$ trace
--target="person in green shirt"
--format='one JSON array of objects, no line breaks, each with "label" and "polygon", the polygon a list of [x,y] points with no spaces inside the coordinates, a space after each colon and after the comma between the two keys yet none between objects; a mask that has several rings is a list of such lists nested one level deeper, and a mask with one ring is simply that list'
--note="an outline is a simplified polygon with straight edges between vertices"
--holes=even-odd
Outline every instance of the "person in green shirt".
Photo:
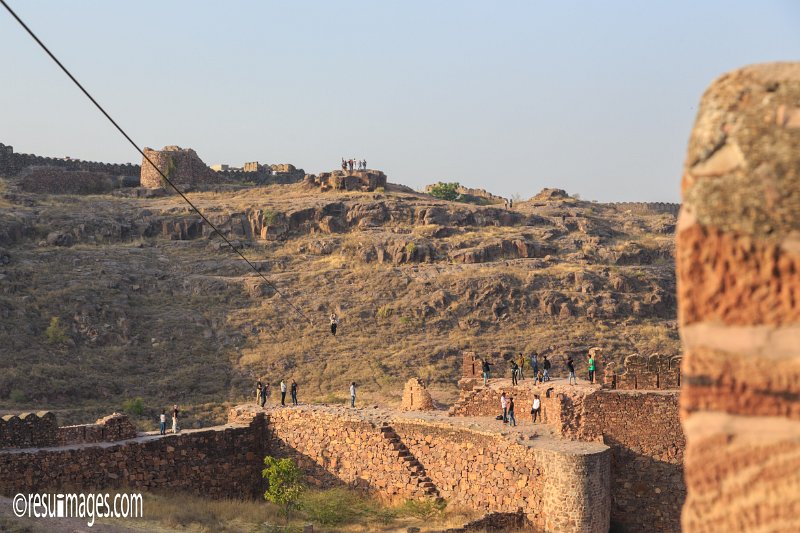
[{"label": "person in green shirt", "polygon": [[588,378],[590,383],[594,383],[595,367],[595,360],[591,352],[588,356]]}]

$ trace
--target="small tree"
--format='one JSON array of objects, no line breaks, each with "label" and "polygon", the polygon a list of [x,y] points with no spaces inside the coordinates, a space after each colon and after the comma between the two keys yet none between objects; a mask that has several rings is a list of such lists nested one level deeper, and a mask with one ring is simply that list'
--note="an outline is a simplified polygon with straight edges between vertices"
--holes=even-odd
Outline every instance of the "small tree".
[{"label": "small tree", "polygon": [[444,200],[453,201],[457,199],[460,194],[456,191],[461,185],[457,182],[447,183],[439,182],[430,187],[430,194],[433,196]]},{"label": "small tree", "polygon": [[125,400],[122,405],[123,410],[127,413],[132,415],[141,416],[144,412],[144,403],[142,398],[139,397],[131,399]]},{"label": "small tree", "polygon": [[264,494],[265,499],[275,504],[284,506],[287,522],[292,508],[297,506],[305,487],[301,479],[302,473],[295,463],[290,459],[277,459],[267,455],[264,459],[265,467],[262,471],[262,477],[268,481],[268,488]]},{"label": "small tree", "polygon": [[49,344],[65,344],[68,340],[66,330],[61,326],[59,317],[52,317],[49,325],[45,332],[45,336]]}]

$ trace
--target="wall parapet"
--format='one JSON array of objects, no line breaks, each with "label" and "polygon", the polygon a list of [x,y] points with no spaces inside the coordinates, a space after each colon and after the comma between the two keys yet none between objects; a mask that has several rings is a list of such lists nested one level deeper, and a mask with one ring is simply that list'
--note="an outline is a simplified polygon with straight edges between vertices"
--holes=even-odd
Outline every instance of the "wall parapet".
[{"label": "wall parapet", "polygon": [[604,388],[627,390],[672,390],[680,388],[681,380],[681,364],[682,356],[673,356],[661,354],[655,354],[648,356],[635,354],[626,357],[622,365],[623,369],[621,373],[616,373],[616,364],[608,363],[604,369],[603,380]]}]

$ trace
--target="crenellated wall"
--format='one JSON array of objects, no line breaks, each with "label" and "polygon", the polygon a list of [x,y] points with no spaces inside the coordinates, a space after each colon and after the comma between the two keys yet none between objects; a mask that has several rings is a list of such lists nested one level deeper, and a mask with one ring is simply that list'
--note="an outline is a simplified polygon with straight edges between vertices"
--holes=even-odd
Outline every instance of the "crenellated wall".
[{"label": "crenellated wall", "polygon": [[81,171],[104,174],[114,176],[139,176],[141,166],[127,163],[121,164],[83,161],[74,159],[44,157],[31,154],[15,153],[12,146],[0,144],[0,176],[13,177],[18,175],[24,170],[30,167],[54,167],[68,171]]}]

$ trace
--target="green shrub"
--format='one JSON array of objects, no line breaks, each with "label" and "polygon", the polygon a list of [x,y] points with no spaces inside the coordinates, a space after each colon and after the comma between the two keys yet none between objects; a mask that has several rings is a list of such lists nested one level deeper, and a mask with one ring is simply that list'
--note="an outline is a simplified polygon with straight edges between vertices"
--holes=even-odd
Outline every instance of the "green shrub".
[{"label": "green shrub", "polygon": [[262,471],[262,477],[268,481],[268,488],[264,494],[265,499],[277,505],[284,506],[286,519],[288,520],[291,509],[297,506],[305,488],[301,478],[303,473],[291,459],[277,459],[268,455],[264,459],[265,467]]},{"label": "green shrub", "polygon": [[429,194],[433,196],[444,200],[453,201],[457,199],[460,194],[456,191],[461,185],[457,182],[447,183],[439,182],[430,187]]},{"label": "green shrub", "polygon": [[423,519],[430,519],[442,513],[446,507],[446,502],[442,501],[436,501],[432,499],[426,499],[424,500],[406,500],[399,511],[401,515],[410,516]]},{"label": "green shrub", "polygon": [[50,344],[62,345],[68,342],[68,338],[67,333],[64,327],[60,325],[60,318],[55,316],[51,318],[50,323],[45,332],[46,341]]},{"label": "green shrub", "polygon": [[415,253],[417,249],[417,245],[413,242],[408,242],[405,247],[406,250],[409,255],[409,256],[414,254]]},{"label": "green shrub", "polygon": [[325,526],[336,526],[356,521],[366,510],[365,502],[360,497],[349,490],[342,488],[336,488],[331,490],[310,492],[302,497],[301,508],[307,519]]},{"label": "green shrub", "polygon": [[122,405],[123,411],[127,413],[132,415],[141,416],[144,412],[144,403],[142,398],[139,397],[131,399],[125,400]]}]

